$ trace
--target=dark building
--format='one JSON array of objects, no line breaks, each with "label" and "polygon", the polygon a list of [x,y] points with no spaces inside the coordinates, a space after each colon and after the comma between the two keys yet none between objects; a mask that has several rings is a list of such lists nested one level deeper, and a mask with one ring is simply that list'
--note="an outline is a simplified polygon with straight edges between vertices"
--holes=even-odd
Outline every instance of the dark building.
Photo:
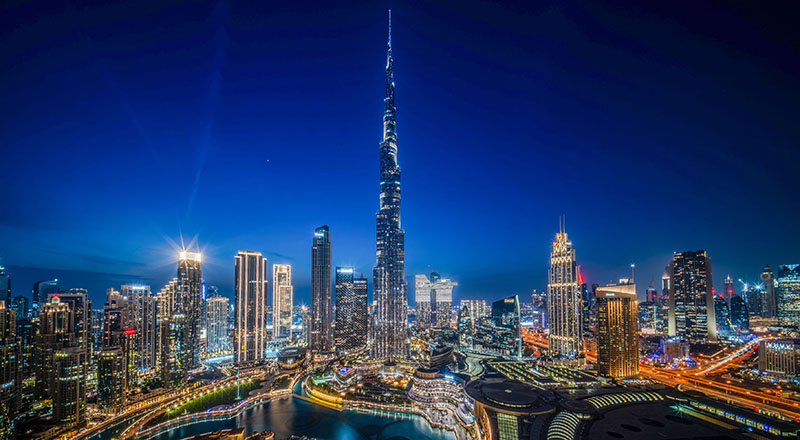
[{"label": "dark building", "polygon": [[28,298],[23,296],[13,296],[10,303],[7,303],[7,307],[15,311],[17,321],[24,319],[28,316],[29,307],[28,306]]},{"label": "dark building", "polygon": [[749,332],[749,313],[745,302],[743,298],[735,294],[730,301],[730,322],[732,329],[736,332]]},{"label": "dark building", "polygon": [[495,345],[501,352],[509,355],[518,357],[522,355],[521,321],[519,301],[517,295],[496,301],[492,303],[492,324],[493,328],[492,335]]},{"label": "dark building", "polygon": [[704,250],[676,252],[668,266],[670,281],[669,316],[669,336],[678,336],[683,339],[695,341],[716,341],[716,326],[713,300],[711,262]]},{"label": "dark building", "polygon": [[7,306],[11,304],[11,280],[9,275],[5,273],[5,268],[0,265],[0,300],[4,301]]},{"label": "dark building", "polygon": [[718,336],[726,336],[730,333],[731,327],[730,315],[728,305],[725,298],[721,295],[716,295],[714,299],[715,317],[717,332]]},{"label": "dark building", "polygon": [[380,145],[380,206],[376,216],[376,263],[373,273],[373,291],[377,306],[372,348],[374,359],[404,359],[408,356],[407,335],[407,286],[404,280],[404,232],[401,228],[401,173],[397,158],[398,153],[396,129],[395,85],[393,79],[393,64],[391,38],[391,16],[390,14],[386,69],[386,93],[384,101],[383,136]]},{"label": "dark building", "polygon": [[331,235],[327,224],[315,229],[312,245],[312,282],[311,305],[311,332],[310,337],[311,341],[310,348],[315,351],[327,351],[333,349],[333,337],[331,329],[333,308],[332,299],[332,279]]},{"label": "dark building", "polygon": [[20,348],[16,334],[16,312],[5,306],[4,302],[0,299],[0,439],[14,438],[16,434],[16,419],[20,409],[22,388],[21,383],[21,356]]},{"label": "dark building", "polygon": [[767,265],[761,274],[760,278],[764,291],[762,306],[762,312],[761,316],[766,317],[777,317],[777,305],[775,285],[776,284],[775,275],[769,265]]},{"label": "dark building", "polygon": [[341,353],[353,352],[366,347],[368,318],[367,313],[367,281],[363,276],[355,279],[353,268],[349,267],[336,267],[336,313],[335,342],[336,350]]}]

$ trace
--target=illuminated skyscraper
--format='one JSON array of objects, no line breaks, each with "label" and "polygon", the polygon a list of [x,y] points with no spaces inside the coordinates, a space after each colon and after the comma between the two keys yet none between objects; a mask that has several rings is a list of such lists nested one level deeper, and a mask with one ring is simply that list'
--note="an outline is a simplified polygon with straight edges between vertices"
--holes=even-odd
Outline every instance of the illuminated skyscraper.
[{"label": "illuminated skyscraper", "polygon": [[450,317],[452,305],[452,292],[454,287],[459,284],[448,279],[441,279],[438,273],[432,272],[430,281],[426,275],[415,275],[415,292],[417,323],[422,328],[448,328],[450,325]]},{"label": "illuminated skyscraper", "polygon": [[229,298],[215,294],[207,299],[207,352],[212,354],[226,351],[230,349],[230,344],[228,334],[228,320]]},{"label": "illuminated skyscraper", "polygon": [[86,373],[87,353],[82,347],[74,346],[61,349],[55,352],[53,361],[54,385],[51,397],[53,401],[53,418],[56,422],[66,426],[80,427],[85,423],[86,399]]},{"label": "illuminated skyscraper", "polygon": [[760,277],[762,285],[764,290],[763,293],[762,312],[761,316],[766,317],[777,317],[776,285],[775,274],[767,264]]},{"label": "illuminated skyscraper", "polygon": [[509,297],[493,302],[491,308],[492,331],[493,349],[501,353],[512,356],[518,357],[522,355],[521,318],[518,295]]},{"label": "illuminated skyscraper", "polygon": [[597,328],[597,365],[599,374],[617,378],[634,376],[638,374],[639,356],[637,306],[637,298],[634,284],[598,287],[596,293],[598,321]]},{"label": "illuminated skyscraper", "polygon": [[120,294],[127,299],[130,319],[125,328],[131,328],[136,331],[131,337],[131,350],[134,352],[130,354],[134,369],[143,373],[156,367],[158,349],[157,340],[157,307],[156,298],[151,295],[150,286],[144,285],[121,285]]},{"label": "illuminated skyscraper", "polygon": [[60,302],[59,297],[55,296],[50,301],[43,304],[39,315],[40,322],[39,331],[36,337],[35,395],[39,398],[51,398],[55,392],[56,380],[53,368],[55,354],[60,350],[73,346],[75,338],[74,332],[73,315],[69,304]]},{"label": "illuminated skyscraper", "polygon": [[127,367],[125,361],[125,355],[121,347],[116,346],[103,348],[99,353],[97,361],[97,375],[98,379],[97,396],[98,404],[103,408],[118,408],[124,403],[127,393],[128,381]]},{"label": "illuminated skyscraper", "polygon": [[235,362],[247,362],[264,358],[265,352],[265,343],[267,339],[267,292],[268,288],[267,273],[267,259],[262,257],[261,252],[247,251],[240,251],[235,258]]},{"label": "illuminated skyscraper", "polygon": [[562,226],[553,243],[550,262],[548,290],[548,315],[547,319],[550,332],[548,343],[550,355],[554,357],[576,358],[582,357],[583,343],[581,319],[582,300],[578,287],[578,275],[575,254],[572,244]]},{"label": "illuminated skyscraper", "polygon": [[745,332],[743,333],[749,332],[749,313],[745,302],[743,298],[735,294],[730,301],[730,321],[732,329],[736,332],[740,333]]},{"label": "illuminated skyscraper", "polygon": [[490,315],[491,311],[487,305],[485,300],[478,300],[462,299],[460,302],[460,306],[462,309],[466,306],[468,309],[472,320],[482,319]]},{"label": "illuminated skyscraper", "polygon": [[734,284],[734,280],[728,274],[724,281],[723,294],[725,300],[729,302],[733,297],[735,293]]},{"label": "illuminated skyscraper", "polygon": [[202,317],[202,277],[201,256],[200,252],[180,251],[177,274],[176,299],[174,306],[176,314],[183,315],[183,344],[178,356],[182,365],[188,370],[195,368],[199,365],[201,351],[200,340]]},{"label": "illuminated skyscraper", "polygon": [[704,341],[716,341],[716,321],[715,317],[712,287],[712,276],[710,259],[702,249],[697,251],[676,252],[668,267],[670,275],[669,324],[669,336],[678,336],[685,340]]},{"label": "illuminated skyscraper", "polygon": [[0,438],[14,438],[14,430],[15,420],[20,409],[22,386],[21,352],[16,333],[16,311],[6,307],[4,300],[0,300],[0,385],[0,434]]},{"label": "illuminated skyscraper", "polygon": [[395,91],[391,38],[391,11],[389,17],[389,35],[387,47],[386,76],[382,141],[380,145],[380,203],[376,218],[376,263],[373,273],[373,291],[377,306],[372,349],[374,359],[404,359],[408,356],[407,334],[407,286],[404,280],[404,232],[401,227],[401,173],[397,158],[397,150]]},{"label": "illuminated skyscraper", "polygon": [[292,309],[293,295],[293,288],[291,282],[291,266],[287,264],[273,264],[273,338],[278,338],[291,339],[291,333]]},{"label": "illuminated skyscraper", "polygon": [[796,264],[778,266],[776,297],[777,299],[777,316],[782,323],[797,324],[800,320],[800,265]]},{"label": "illuminated skyscraper", "polygon": [[331,330],[333,309],[331,244],[331,236],[327,224],[315,229],[312,245],[312,276],[310,348],[315,351],[326,351],[333,349],[333,335]]},{"label": "illuminated skyscraper", "polygon": [[32,293],[33,296],[32,301],[32,305],[35,314],[38,314],[44,304],[48,301],[48,294],[58,293],[58,279],[53,280],[45,280],[34,283]]},{"label": "illuminated skyscraper", "polygon": [[367,281],[364,277],[356,278],[352,267],[336,267],[336,315],[335,342],[336,350],[341,353],[353,352],[366,347],[368,315],[367,310]]}]

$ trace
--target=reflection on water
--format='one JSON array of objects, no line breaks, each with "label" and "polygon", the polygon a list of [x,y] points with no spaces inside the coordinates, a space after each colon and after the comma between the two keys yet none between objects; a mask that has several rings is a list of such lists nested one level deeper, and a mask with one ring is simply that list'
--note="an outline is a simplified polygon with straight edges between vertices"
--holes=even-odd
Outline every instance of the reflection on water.
[{"label": "reflection on water", "polygon": [[293,398],[287,398],[251,408],[228,420],[205,422],[182,427],[156,437],[157,440],[175,440],[216,430],[240,427],[245,427],[245,435],[269,429],[275,432],[278,439],[285,438],[292,434],[301,435],[319,439],[346,440],[354,439],[373,440],[394,440],[415,439],[426,440],[441,439],[452,440],[456,437],[450,432],[433,430],[423,418],[415,416],[403,419],[380,415],[365,414],[349,411],[338,411]]}]

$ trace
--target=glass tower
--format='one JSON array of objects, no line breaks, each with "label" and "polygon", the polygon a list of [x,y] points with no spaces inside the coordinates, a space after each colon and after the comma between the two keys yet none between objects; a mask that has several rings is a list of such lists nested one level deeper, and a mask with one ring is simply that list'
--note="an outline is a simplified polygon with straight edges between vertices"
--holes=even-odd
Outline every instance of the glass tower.
[{"label": "glass tower", "polygon": [[293,288],[291,282],[291,266],[286,264],[273,264],[273,338],[280,338],[289,339],[291,335],[292,304],[293,300]]},{"label": "glass tower", "polygon": [[335,344],[337,352],[353,352],[365,347],[367,340],[367,279],[354,277],[354,271],[352,267],[336,267],[336,315]]},{"label": "glass tower", "polygon": [[776,297],[777,297],[777,314],[780,321],[786,323],[796,323],[800,321],[800,265],[796,264],[778,266]]},{"label": "glass tower", "polygon": [[387,46],[386,76],[383,123],[383,136],[380,145],[380,206],[376,216],[376,263],[373,274],[373,286],[377,307],[372,349],[374,359],[405,359],[408,354],[408,346],[406,340],[407,316],[407,286],[404,280],[404,233],[401,227],[401,190],[400,183],[401,173],[397,161],[397,149],[395,91],[391,38],[391,10],[389,16],[389,34]]},{"label": "glass tower", "polygon": [[247,362],[264,358],[267,327],[267,291],[268,287],[267,274],[267,259],[262,257],[261,252],[247,251],[240,251],[235,258],[235,359],[236,363]]},{"label": "glass tower", "polygon": [[716,320],[712,288],[712,276],[710,259],[703,250],[694,251],[676,252],[668,267],[670,275],[669,324],[669,335],[696,341],[716,341]]},{"label": "glass tower", "polygon": [[201,254],[197,252],[181,251],[179,257],[177,276],[178,281],[177,285],[175,307],[177,314],[183,316],[183,329],[182,333],[183,339],[180,350],[176,355],[185,370],[190,370],[199,365],[201,352],[200,345],[202,302],[202,279]]},{"label": "glass tower", "polygon": [[596,294],[598,321],[597,328],[597,366],[599,374],[616,378],[636,376],[639,371],[639,353],[637,307],[637,298],[634,284],[598,287]]},{"label": "glass tower", "polygon": [[333,337],[331,329],[332,319],[332,282],[331,237],[328,225],[324,225],[315,229],[312,245],[312,268],[311,321],[310,344],[311,349],[317,351],[326,351],[333,348]]}]

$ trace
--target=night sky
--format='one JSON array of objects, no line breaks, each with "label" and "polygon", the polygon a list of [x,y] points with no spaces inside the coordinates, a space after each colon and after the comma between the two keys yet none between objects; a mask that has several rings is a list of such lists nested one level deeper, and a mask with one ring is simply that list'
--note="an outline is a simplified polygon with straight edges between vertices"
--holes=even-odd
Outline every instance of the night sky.
[{"label": "night sky", "polygon": [[88,287],[97,307],[109,287],[132,281],[147,281],[155,292],[175,274],[177,248],[194,242],[204,253],[204,277],[231,297],[237,249],[262,250],[271,263],[292,263],[297,303],[308,303],[310,294],[310,247],[314,227],[327,223],[332,229],[334,265],[352,265],[370,278],[375,259],[375,213],[378,207],[378,164],[384,82],[387,8],[393,8],[393,38],[407,277],[435,270],[458,281],[457,298],[493,298],[545,288],[550,245],[563,213],[586,281],[603,284],[627,275],[635,262],[640,293],[660,273],[675,250],[707,249],[718,290],[725,275],[754,280],[764,266],[800,262],[800,128],[800,41],[792,4],[742,2],[580,5],[575,2],[535,2],[537,6],[462,2],[328,2],[300,7],[293,2],[45,2],[9,1],[0,6],[0,122],[0,261],[11,275],[14,294],[28,294],[35,280],[58,277],[63,287]]}]

